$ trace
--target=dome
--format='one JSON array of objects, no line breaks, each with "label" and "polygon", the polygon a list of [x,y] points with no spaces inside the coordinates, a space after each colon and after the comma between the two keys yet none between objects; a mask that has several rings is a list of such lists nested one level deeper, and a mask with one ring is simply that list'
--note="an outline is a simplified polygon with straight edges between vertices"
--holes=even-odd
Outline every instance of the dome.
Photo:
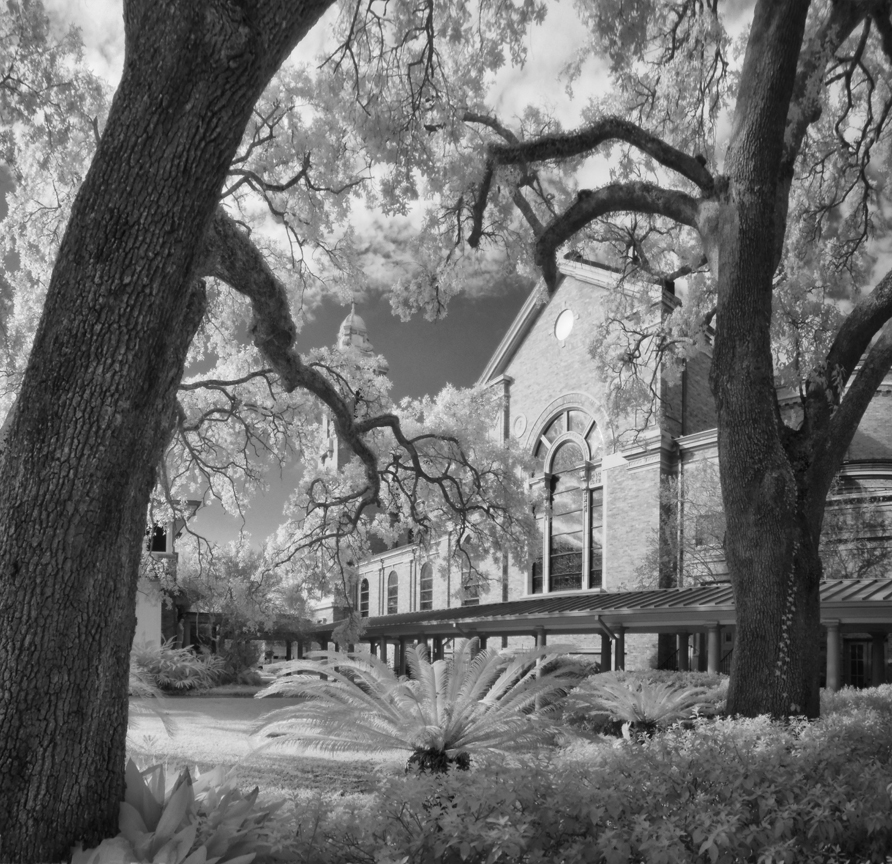
[{"label": "dome", "polygon": [[[356,313],[353,303],[350,311],[341,324],[338,333],[337,347],[341,352],[356,351],[360,354],[370,358],[375,352],[368,335],[367,327],[362,317]],[[378,371],[385,375],[389,370],[389,365],[382,359]]]}]

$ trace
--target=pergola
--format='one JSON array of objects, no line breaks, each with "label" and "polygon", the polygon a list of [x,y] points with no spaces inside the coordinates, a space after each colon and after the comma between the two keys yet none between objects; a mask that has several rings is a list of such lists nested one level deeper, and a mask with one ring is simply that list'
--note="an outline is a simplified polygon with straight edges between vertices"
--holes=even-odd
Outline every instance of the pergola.
[{"label": "pergola", "polygon": [[[624,668],[626,634],[676,634],[678,669],[687,669],[689,639],[706,637],[706,671],[721,671],[721,629],[736,627],[736,609],[730,583],[632,592],[541,595],[513,601],[412,612],[367,618],[361,641],[369,643],[372,651],[387,660],[388,644],[394,647],[394,666],[404,674],[406,645],[431,641],[433,658],[442,657],[445,640],[476,637],[484,647],[489,637],[534,636],[537,645],[545,645],[550,637],[585,634],[601,636],[600,669]],[[892,579],[824,581],[821,586],[821,620],[826,632],[827,648],[826,687],[835,691],[841,684],[841,647],[844,634],[868,633],[871,640],[873,685],[885,682],[885,641],[892,628]],[[337,622],[312,627],[314,641],[326,643]],[[298,642],[298,657],[303,653],[302,640]]]}]

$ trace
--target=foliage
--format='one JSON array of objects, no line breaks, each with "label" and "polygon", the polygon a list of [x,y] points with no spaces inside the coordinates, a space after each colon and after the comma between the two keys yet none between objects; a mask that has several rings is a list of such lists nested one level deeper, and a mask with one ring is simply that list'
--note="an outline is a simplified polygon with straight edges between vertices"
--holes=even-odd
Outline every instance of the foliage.
[{"label": "foliage", "polygon": [[258,686],[265,683],[256,668],[260,662],[262,653],[260,643],[255,641],[237,640],[231,640],[218,649],[217,655],[222,662],[217,678],[217,684],[248,684]]},{"label": "foliage", "polygon": [[257,805],[258,788],[244,796],[220,768],[196,775],[194,781],[187,768],[172,781],[166,784],[164,766],[156,765],[141,772],[130,759],[125,772],[126,785],[125,800],[120,804],[119,833],[115,838],[104,840],[96,849],[86,850],[76,847],[73,851],[72,864],[118,864],[122,861],[164,864],[250,864],[257,854],[269,851],[264,824],[281,805]]},{"label": "foliage", "polygon": [[514,655],[493,649],[477,651],[477,639],[460,642],[451,658],[429,662],[424,649],[407,648],[410,677],[398,677],[388,665],[375,656],[316,651],[314,659],[277,664],[278,679],[257,697],[277,694],[306,697],[299,705],[274,711],[262,718],[257,728],[273,739],[271,746],[296,744],[310,752],[357,751],[375,753],[404,750],[410,753],[409,765],[440,773],[450,766],[467,767],[471,756],[532,750],[551,738],[552,731],[536,708],[565,694],[581,676],[581,670],[551,648]]},{"label": "foliage", "polygon": [[172,735],[176,729],[176,725],[166,710],[161,689],[157,685],[154,676],[131,655],[128,694],[130,698],[129,704],[128,725],[130,729],[138,725],[140,717],[151,715],[160,719],[168,735]]},{"label": "foliage", "polygon": [[815,722],[774,723],[766,718],[697,720],[691,729],[676,726],[636,747],[624,742],[574,747],[552,761],[532,760],[520,766],[494,763],[472,773],[384,779],[371,800],[334,803],[327,797],[295,803],[293,812],[279,814],[300,839],[289,849],[296,861],[341,864],[446,862],[450,864],[530,864],[557,860],[572,864],[625,864],[630,861],[702,864],[753,861],[799,864],[841,864],[846,861],[883,861],[892,851],[892,796],[888,729],[892,718],[892,686],[878,690],[853,692],[828,703],[825,717]]},{"label": "foliage", "polygon": [[706,688],[680,686],[673,683],[652,683],[630,680],[621,682],[598,675],[588,679],[568,697],[568,709],[607,714],[610,719],[630,726],[633,731],[650,735],[657,729],[694,716],[700,711],[713,707]]},{"label": "foliage", "polygon": [[208,689],[216,684],[223,665],[222,659],[212,654],[197,654],[189,648],[174,648],[174,639],[170,639],[160,645],[146,644],[135,646],[131,653],[131,666],[135,666],[143,672],[153,684],[163,691],[179,691],[193,689],[201,690]]}]

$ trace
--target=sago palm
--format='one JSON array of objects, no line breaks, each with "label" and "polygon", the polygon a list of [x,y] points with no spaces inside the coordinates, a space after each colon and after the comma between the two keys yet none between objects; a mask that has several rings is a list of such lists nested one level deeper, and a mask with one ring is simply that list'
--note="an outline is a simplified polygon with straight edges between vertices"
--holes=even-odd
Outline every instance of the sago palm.
[{"label": "sago palm", "polygon": [[569,699],[575,709],[583,708],[608,715],[614,720],[620,721],[639,732],[650,735],[657,729],[688,718],[699,710],[710,708],[712,704],[707,697],[708,689],[700,687],[682,687],[669,683],[655,684],[598,680],[601,676],[597,676],[576,690]]},{"label": "sago palm", "polygon": [[284,695],[306,697],[300,704],[271,712],[260,719],[256,730],[274,739],[269,746],[297,744],[308,750],[326,753],[357,751],[375,753],[404,750],[410,752],[409,765],[439,773],[452,767],[467,768],[472,755],[490,752],[514,752],[534,749],[551,735],[550,725],[536,705],[550,704],[573,688],[584,674],[581,666],[547,648],[513,655],[493,649],[477,651],[477,639],[459,644],[452,658],[430,662],[425,648],[407,648],[408,676],[398,677],[387,664],[375,656],[315,651],[310,659],[287,662],[277,667],[278,679],[256,696]]}]

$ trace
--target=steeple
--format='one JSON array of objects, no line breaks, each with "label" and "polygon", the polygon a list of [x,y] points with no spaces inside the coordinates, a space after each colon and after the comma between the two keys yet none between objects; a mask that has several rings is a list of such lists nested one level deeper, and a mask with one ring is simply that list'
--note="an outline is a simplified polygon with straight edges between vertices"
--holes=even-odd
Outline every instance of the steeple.
[{"label": "steeple", "polygon": [[[350,311],[341,324],[338,332],[337,345],[338,350],[343,353],[355,352],[363,358],[369,358],[375,356],[375,352],[369,339],[366,325],[362,317],[357,314],[355,308],[355,302],[352,302]],[[385,375],[389,370],[389,364],[382,358],[376,371]]]}]

